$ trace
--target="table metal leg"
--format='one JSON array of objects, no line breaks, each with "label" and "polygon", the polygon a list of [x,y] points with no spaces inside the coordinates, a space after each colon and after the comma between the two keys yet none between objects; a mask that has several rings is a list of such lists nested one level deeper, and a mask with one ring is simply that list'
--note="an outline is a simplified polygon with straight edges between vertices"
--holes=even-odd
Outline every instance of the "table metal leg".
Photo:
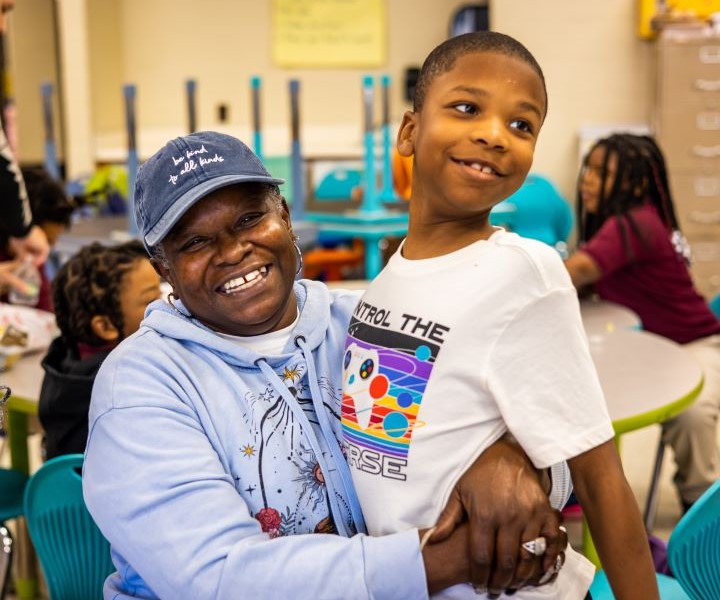
[{"label": "table metal leg", "polygon": [[[22,600],[33,600],[37,597],[39,588],[38,583],[36,556],[30,539],[24,518],[20,517],[17,521],[17,542],[16,559],[14,571],[14,579],[18,597]],[[11,454],[11,467],[29,475],[28,426],[28,416],[21,412],[8,410],[8,442]]]}]

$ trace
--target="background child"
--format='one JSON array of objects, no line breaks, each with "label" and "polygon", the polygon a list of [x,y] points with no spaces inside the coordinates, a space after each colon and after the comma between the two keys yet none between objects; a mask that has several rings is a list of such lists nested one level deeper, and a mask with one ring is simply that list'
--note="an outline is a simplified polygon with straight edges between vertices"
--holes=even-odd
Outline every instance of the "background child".
[{"label": "background child", "polygon": [[[47,171],[41,168],[23,168],[22,173],[32,213],[33,221],[45,233],[50,249],[54,246],[61,235],[70,228],[72,214],[75,208],[74,202],[68,197],[60,183],[52,178]],[[35,307],[47,311],[53,312],[50,283],[51,278],[47,268],[47,262],[38,267],[40,278],[38,298]],[[14,257],[7,238],[0,240],[0,260],[6,260]]]},{"label": "background child", "polygon": [[720,324],[705,300],[695,289],[688,269],[689,249],[679,229],[663,156],[655,141],[651,137],[619,134],[599,140],[586,155],[578,184],[577,211],[580,249],[565,262],[576,288],[592,284],[601,298],[627,306],[638,314],[645,329],[685,345],[702,365],[705,377],[703,390],[693,405],[677,417],[663,425],[663,440],[673,447],[677,469],[674,481],[683,507],[686,511],[720,475],[720,455],[717,442],[717,428],[720,406]]},{"label": "background child", "polygon": [[56,318],[61,335],[53,341],[42,364],[45,371],[39,402],[39,418],[45,430],[46,455],[48,459],[63,454],[84,452],[88,433],[88,412],[94,378],[102,362],[118,343],[138,329],[148,303],[160,297],[159,278],[152,267],[142,244],[136,240],[119,245],[107,247],[94,243],[83,248],[61,267],[52,284]]},{"label": "background child", "polygon": [[[640,514],[622,470],[613,439],[613,431],[589,351],[575,291],[558,254],[548,246],[493,227],[488,220],[490,209],[519,189],[531,166],[537,137],[546,114],[547,98],[542,70],[527,49],[512,38],[491,31],[455,36],[432,51],[423,65],[415,93],[414,110],[405,114],[397,137],[401,155],[414,157],[408,238],[362,298],[350,323],[344,366],[343,422],[346,450],[369,531],[375,534],[433,525],[463,468],[509,429],[538,468],[566,459],[596,544],[617,599],[658,598],[655,576]],[[584,598],[595,571],[587,561],[568,548],[567,562],[549,588],[522,587],[516,598]],[[539,535],[518,525],[518,561],[530,558],[524,545]],[[469,585],[449,589],[442,597],[477,597]]]}]

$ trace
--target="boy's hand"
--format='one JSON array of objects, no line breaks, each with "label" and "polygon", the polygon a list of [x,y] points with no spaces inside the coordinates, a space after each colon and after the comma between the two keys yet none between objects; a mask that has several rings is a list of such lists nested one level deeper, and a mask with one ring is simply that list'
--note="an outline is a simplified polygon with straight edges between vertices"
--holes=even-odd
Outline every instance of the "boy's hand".
[{"label": "boy's hand", "polygon": [[[540,477],[530,461],[516,442],[503,438],[487,449],[458,481],[430,539],[430,544],[446,539],[457,525],[465,520],[469,521],[470,581],[478,588],[487,589],[490,594],[499,594],[506,590],[516,589],[526,584],[539,582],[543,574],[553,568],[557,555],[567,547],[567,536],[559,528],[561,521],[560,513],[552,508]],[[541,536],[546,537],[547,549],[543,556],[537,558],[521,548],[521,544]]]}]

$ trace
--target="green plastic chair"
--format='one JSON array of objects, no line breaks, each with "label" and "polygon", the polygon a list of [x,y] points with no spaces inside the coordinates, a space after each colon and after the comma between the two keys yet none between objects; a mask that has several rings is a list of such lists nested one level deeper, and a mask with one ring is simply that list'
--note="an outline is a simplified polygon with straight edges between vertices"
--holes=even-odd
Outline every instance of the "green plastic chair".
[{"label": "green plastic chair", "polygon": [[720,599],[720,480],[718,480],[696,501],[674,528],[668,543],[668,560],[671,570],[684,589],[693,600]]},{"label": "green plastic chair", "polygon": [[115,570],[111,560],[109,544],[92,519],[83,499],[81,474],[83,454],[71,454],[50,459],[30,478],[25,491],[24,505],[29,534],[37,553],[48,587],[50,600],[96,600],[102,597],[103,581]]}]

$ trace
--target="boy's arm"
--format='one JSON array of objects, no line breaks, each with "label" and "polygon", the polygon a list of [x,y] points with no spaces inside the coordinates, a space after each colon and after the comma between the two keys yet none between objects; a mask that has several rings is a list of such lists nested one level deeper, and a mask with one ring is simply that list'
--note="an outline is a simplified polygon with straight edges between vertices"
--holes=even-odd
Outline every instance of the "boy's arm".
[{"label": "boy's arm", "polygon": [[619,600],[641,598],[651,600],[660,598],[646,534],[635,498],[624,476],[613,439],[568,461],[572,475],[575,493],[582,507],[600,557],[615,596]]}]

